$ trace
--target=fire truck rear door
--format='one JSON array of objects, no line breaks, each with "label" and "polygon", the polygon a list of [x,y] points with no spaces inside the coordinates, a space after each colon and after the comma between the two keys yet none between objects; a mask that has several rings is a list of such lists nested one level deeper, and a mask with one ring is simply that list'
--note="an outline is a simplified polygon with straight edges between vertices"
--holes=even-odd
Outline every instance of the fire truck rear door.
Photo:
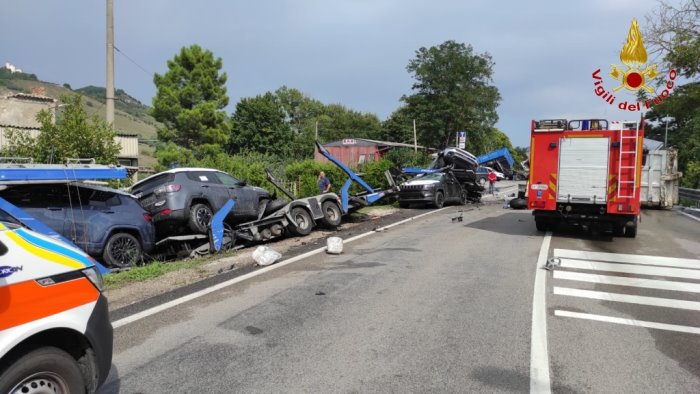
[{"label": "fire truck rear door", "polygon": [[576,203],[606,203],[609,149],[609,138],[560,138],[559,170],[558,174],[557,201]]}]

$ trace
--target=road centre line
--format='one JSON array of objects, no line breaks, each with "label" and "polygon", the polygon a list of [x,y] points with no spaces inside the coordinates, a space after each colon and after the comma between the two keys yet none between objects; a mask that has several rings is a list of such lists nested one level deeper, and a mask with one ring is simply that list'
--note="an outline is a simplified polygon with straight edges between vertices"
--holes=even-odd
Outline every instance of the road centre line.
[{"label": "road centre line", "polygon": [[[322,247],[254,271],[249,273],[215,285],[159,305],[120,319],[112,323],[113,328],[118,328],[190,301],[235,284],[279,268],[325,251],[327,247]],[[354,241],[375,233],[381,231],[442,211],[450,207],[433,210],[371,231],[349,238],[343,242],[346,243]]]},{"label": "road centre line", "polygon": [[694,259],[666,257],[662,256],[623,254],[596,252],[572,250],[568,249],[554,249],[553,257],[601,261],[606,262],[627,263],[643,265],[652,265],[685,268],[696,269],[700,269],[700,260]]},{"label": "road centre line", "polygon": [[644,305],[662,307],[691,310],[700,311],[700,302],[674,299],[632,295],[616,293],[605,292],[559,287],[554,286],[552,294],[600,300]]},{"label": "road centre line", "polygon": [[601,315],[583,313],[560,310],[555,310],[554,313],[555,316],[567,317],[619,324],[646,328],[650,328],[694,334],[700,334],[700,328],[696,327],[653,322],[645,321]]},{"label": "road centre line", "polygon": [[576,260],[564,258],[560,258],[560,263],[559,267],[601,271],[619,272],[626,273],[648,275],[658,276],[675,277],[690,279],[700,279],[700,270],[674,268],[652,267],[613,263],[608,263],[593,261]]},{"label": "road centre line", "polygon": [[694,283],[680,282],[639,278],[623,277],[564,271],[556,270],[553,274],[553,279],[577,281],[593,283],[635,287],[656,289],[678,291],[687,292],[700,293],[700,284]]},{"label": "road centre line", "polygon": [[544,268],[548,256],[552,233],[548,231],[543,240],[535,269],[536,269],[533,298],[531,334],[531,353],[530,376],[530,393],[543,394],[547,394],[551,393],[551,389],[547,337],[547,326],[546,321],[547,317],[546,300],[546,272]]}]

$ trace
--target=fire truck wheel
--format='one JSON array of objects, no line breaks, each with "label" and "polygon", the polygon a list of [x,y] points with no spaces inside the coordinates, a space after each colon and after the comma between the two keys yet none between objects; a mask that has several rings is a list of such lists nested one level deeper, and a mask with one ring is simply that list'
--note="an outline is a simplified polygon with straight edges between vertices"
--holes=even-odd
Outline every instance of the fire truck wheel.
[{"label": "fire truck wheel", "polygon": [[342,218],[342,214],[340,208],[336,202],[330,201],[325,201],[322,205],[322,211],[324,216],[322,220],[324,225],[331,228],[336,227],[341,223]]},{"label": "fire truck wheel", "polygon": [[190,209],[190,213],[188,223],[190,229],[194,232],[200,234],[206,234],[208,231],[208,227],[210,222],[213,215],[212,209],[208,205],[199,203],[194,205]]},{"label": "fire truck wheel", "polygon": [[544,232],[548,230],[549,224],[545,219],[535,219],[536,229],[539,231]]},{"label": "fire truck wheel", "polygon": [[291,210],[290,215],[293,222],[289,224],[288,229],[292,234],[299,236],[306,236],[312,231],[313,227],[313,223],[310,215],[304,208],[296,207]]},{"label": "fire truck wheel", "polygon": [[53,347],[43,347],[30,352],[19,358],[0,374],[0,393],[32,393],[37,392],[74,393],[85,392],[84,380],[79,366],[76,360],[63,350]]},{"label": "fire truck wheel", "polygon": [[632,226],[627,226],[625,229],[625,237],[631,238],[635,238],[637,233],[637,225],[636,223]]},{"label": "fire truck wheel", "polygon": [[433,204],[435,208],[442,208],[444,204],[444,195],[442,191],[436,191],[434,199]]}]

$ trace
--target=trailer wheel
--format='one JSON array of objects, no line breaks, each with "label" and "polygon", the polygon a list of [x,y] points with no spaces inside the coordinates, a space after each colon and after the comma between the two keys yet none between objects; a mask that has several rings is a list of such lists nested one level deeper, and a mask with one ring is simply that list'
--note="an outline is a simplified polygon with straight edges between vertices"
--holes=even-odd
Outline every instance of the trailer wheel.
[{"label": "trailer wheel", "polygon": [[55,347],[45,347],[34,350],[19,358],[0,374],[0,393],[28,393],[32,392],[71,393],[85,392],[86,386],[79,366],[76,360],[64,351]]},{"label": "trailer wheel", "polygon": [[328,227],[337,227],[341,222],[342,218],[342,214],[340,208],[337,203],[329,200],[322,203],[322,211],[324,216],[322,220],[323,224]]},{"label": "trailer wheel", "polygon": [[104,263],[111,267],[124,268],[131,266],[139,262],[142,255],[142,251],[140,243],[137,238],[130,234],[126,233],[116,233],[111,235],[106,244],[103,254]]},{"label": "trailer wheel", "polygon": [[435,195],[433,203],[434,207],[438,208],[438,209],[443,207],[444,203],[444,195],[442,191],[437,191]]},{"label": "trailer wheel", "polygon": [[208,205],[200,203],[193,205],[190,209],[190,213],[188,221],[188,225],[191,230],[196,233],[201,234],[207,234],[210,222],[213,215],[212,210]]},{"label": "trailer wheel", "polygon": [[291,210],[290,215],[292,219],[292,223],[288,224],[288,230],[293,234],[299,236],[303,236],[307,235],[311,232],[313,227],[313,223],[310,215],[305,209],[300,207],[296,207]]}]

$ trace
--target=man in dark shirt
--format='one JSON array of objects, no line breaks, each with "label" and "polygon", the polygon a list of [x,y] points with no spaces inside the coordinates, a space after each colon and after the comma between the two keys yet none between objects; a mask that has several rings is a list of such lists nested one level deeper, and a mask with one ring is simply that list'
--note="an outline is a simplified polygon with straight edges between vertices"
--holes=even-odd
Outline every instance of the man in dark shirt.
[{"label": "man in dark shirt", "polygon": [[321,193],[327,193],[331,191],[331,184],[327,177],[326,176],[324,171],[319,172],[318,182],[319,188]]}]

